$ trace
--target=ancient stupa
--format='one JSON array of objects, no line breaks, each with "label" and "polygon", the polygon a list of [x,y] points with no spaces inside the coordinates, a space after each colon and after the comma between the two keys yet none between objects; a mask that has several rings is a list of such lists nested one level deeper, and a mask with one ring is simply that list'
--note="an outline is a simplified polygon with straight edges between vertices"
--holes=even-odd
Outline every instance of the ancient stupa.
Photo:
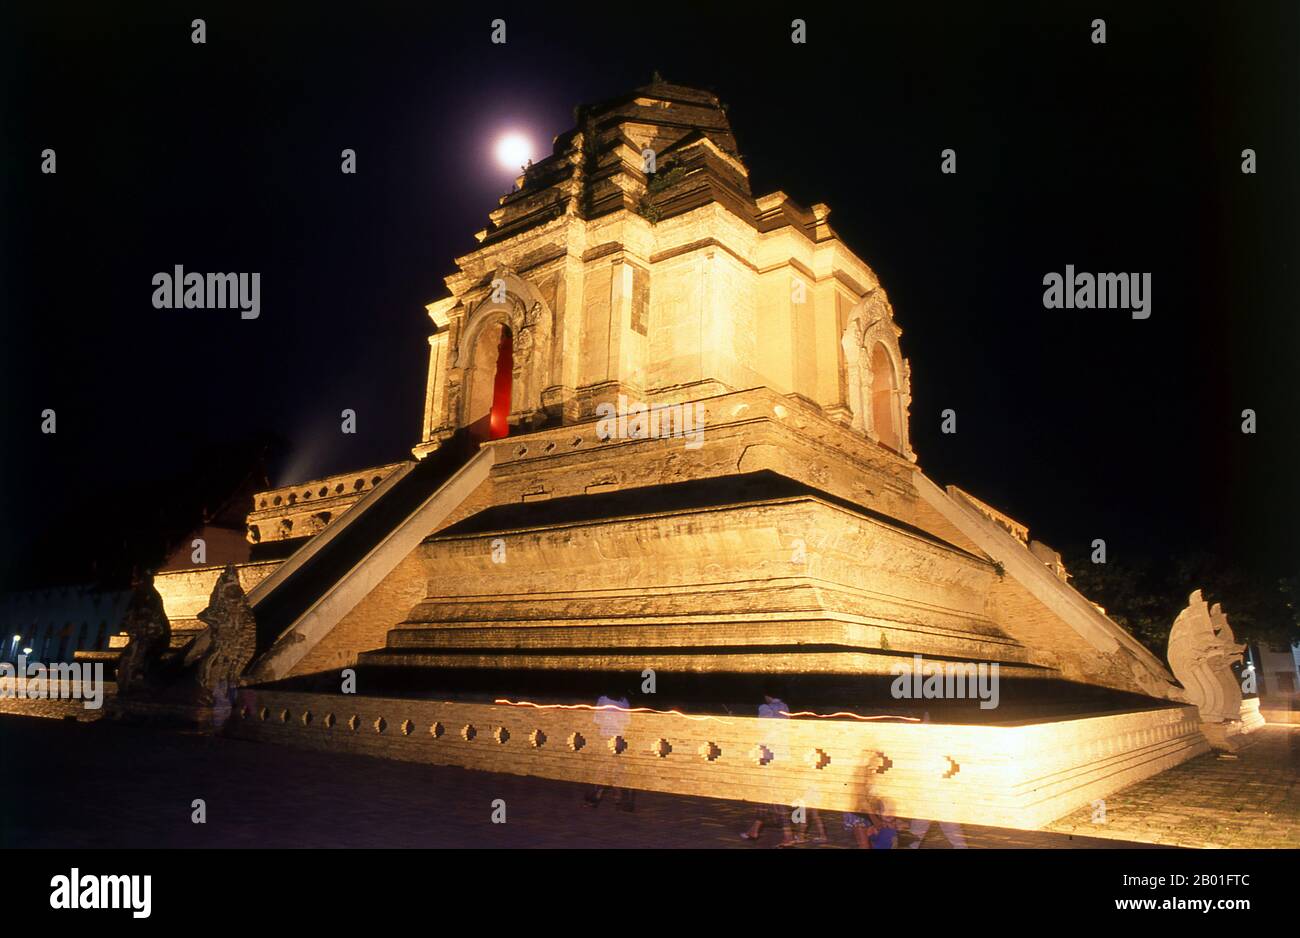
[{"label": "ancient stupa", "polygon": [[[799,206],[780,191],[755,196],[724,107],[712,93],[657,80],[624,96],[577,110],[577,127],[556,138],[552,154],[525,169],[427,311],[432,324],[423,426],[410,460],[257,494],[248,522],[255,560],[236,569],[257,622],[258,646],[227,731],[258,739],[563,779],[602,781],[618,768],[623,785],[855,810],[871,790],[902,815],[1032,827],[1207,749],[1198,719],[1162,662],[1071,586],[1058,555],[997,509],[926,476],[908,439],[911,373],[886,288],[831,228],[827,205]],[[899,699],[894,676],[922,661],[998,670],[999,700]],[[220,570],[200,567],[157,577],[175,637],[192,627]],[[629,695],[634,711],[609,739],[587,708],[604,692]],[[775,680],[796,714],[773,739],[773,722],[754,718],[764,685]]]}]

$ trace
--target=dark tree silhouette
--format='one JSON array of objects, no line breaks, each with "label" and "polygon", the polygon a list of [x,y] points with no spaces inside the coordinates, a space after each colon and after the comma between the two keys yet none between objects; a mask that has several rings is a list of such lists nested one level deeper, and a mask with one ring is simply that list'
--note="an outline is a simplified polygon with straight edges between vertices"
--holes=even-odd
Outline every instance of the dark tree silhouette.
[{"label": "dark tree silhouette", "polygon": [[1283,648],[1300,641],[1300,577],[1245,570],[1230,560],[1203,553],[1157,559],[1145,557],[1094,564],[1087,554],[1070,556],[1066,561],[1073,586],[1163,659],[1172,623],[1193,590],[1200,588],[1209,603],[1221,603],[1238,641]]}]

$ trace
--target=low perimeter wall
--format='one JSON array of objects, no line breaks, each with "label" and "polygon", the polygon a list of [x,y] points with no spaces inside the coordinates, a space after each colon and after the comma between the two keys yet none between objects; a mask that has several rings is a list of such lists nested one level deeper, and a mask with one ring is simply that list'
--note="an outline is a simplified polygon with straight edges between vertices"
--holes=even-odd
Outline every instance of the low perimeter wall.
[{"label": "low perimeter wall", "polygon": [[1018,726],[978,726],[815,719],[782,720],[655,713],[595,713],[590,710],[243,690],[226,732],[239,738],[480,770],[748,801],[859,811],[867,804],[867,791],[885,800],[887,811],[902,816],[1031,829],[1208,750],[1194,706],[1180,706]]}]

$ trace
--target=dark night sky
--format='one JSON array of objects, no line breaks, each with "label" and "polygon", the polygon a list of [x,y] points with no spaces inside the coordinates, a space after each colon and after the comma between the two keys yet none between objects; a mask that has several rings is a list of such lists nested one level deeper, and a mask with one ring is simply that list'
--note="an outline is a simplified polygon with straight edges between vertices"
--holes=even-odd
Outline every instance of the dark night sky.
[{"label": "dark night sky", "polygon": [[[458,14],[437,3],[226,5],[109,11],[98,4],[20,4],[0,14],[4,157],[0,348],[4,380],[0,569],[25,582],[84,562],[158,491],[183,489],[194,468],[268,433],[285,441],[272,481],[285,483],[402,458],[418,437],[430,328],[424,309],[510,183],[486,158],[493,134],[523,124],[544,142],[570,126],[572,106],[628,91],[659,70],[669,80],[710,88],[726,103],[757,194],[780,188],[804,204],[829,203],[835,229],[878,273],[894,305],[913,372],[912,434],[921,465],[940,483],[954,482],[1027,523],[1036,536],[1065,551],[1105,537],[1113,555],[1206,550],[1279,570],[1297,567],[1297,251],[1300,220],[1300,16],[1294,3],[1251,3],[1248,9],[1096,3],[950,10],[917,4],[713,8],[698,4],[493,6]],[[1134,322],[1125,311],[1044,310],[1042,276],[1070,263],[1083,270],[1152,272],[1152,318]],[[178,263],[193,271],[261,271],[262,317],[245,323],[234,310],[153,310],[151,276]],[[789,42],[791,17],[808,19],[809,44]],[[342,408],[359,412],[357,436],[337,432]],[[939,174],[942,148],[958,150],[958,175]],[[191,17],[207,18],[207,45],[190,43]],[[343,147],[358,151],[358,175],[338,172]],[[42,148],[57,149],[58,175],[39,173]],[[1243,147],[1259,152],[1259,174],[1239,172]],[[1260,414],[1256,437],[1238,431],[1245,407]],[[57,409],[58,434],[40,434],[40,411]],[[508,22],[506,46],[488,42],[494,16]],[[1109,43],[1092,45],[1089,23],[1106,17]],[[943,408],[957,410],[958,434],[938,432]]]}]

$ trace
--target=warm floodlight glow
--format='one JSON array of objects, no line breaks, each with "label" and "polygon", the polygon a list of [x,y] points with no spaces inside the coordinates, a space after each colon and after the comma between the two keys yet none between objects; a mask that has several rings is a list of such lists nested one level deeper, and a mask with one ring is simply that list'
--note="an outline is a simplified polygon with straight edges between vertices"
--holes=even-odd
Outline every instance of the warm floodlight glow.
[{"label": "warm floodlight glow", "polygon": [[528,138],[521,134],[512,132],[504,135],[497,140],[495,147],[495,157],[499,165],[504,169],[516,172],[533,159],[533,144]]}]

